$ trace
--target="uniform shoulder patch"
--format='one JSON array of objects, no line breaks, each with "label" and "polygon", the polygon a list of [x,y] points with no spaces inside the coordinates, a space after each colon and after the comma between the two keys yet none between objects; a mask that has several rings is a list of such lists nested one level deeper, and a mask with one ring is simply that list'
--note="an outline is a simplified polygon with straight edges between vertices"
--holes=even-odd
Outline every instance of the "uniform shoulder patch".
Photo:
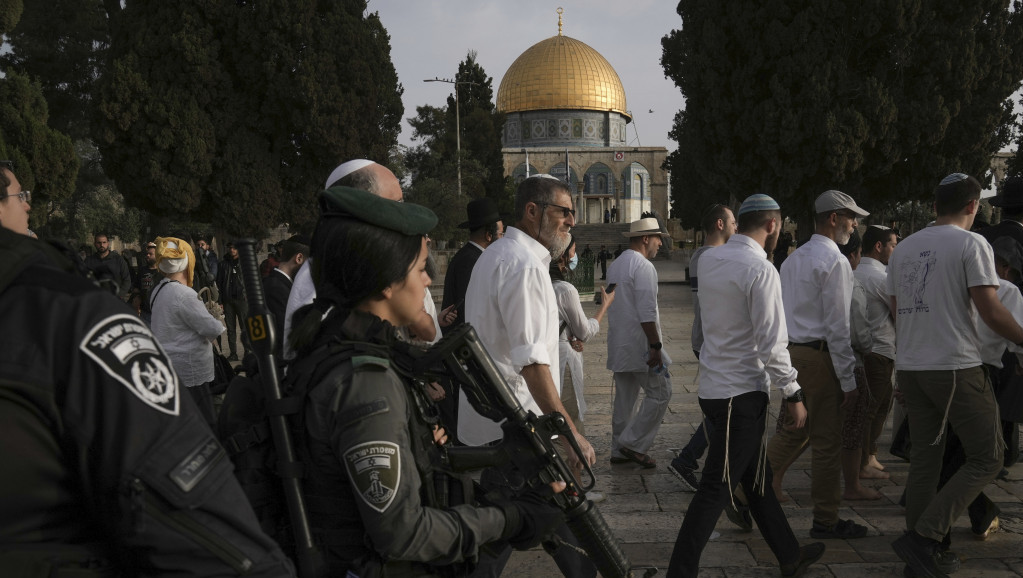
[{"label": "uniform shoulder patch", "polygon": [[344,462],[356,492],[367,505],[380,513],[384,513],[392,503],[400,484],[400,452],[396,443],[385,441],[371,441],[351,447],[344,453]]},{"label": "uniform shoulder patch", "polygon": [[89,330],[79,346],[80,350],[94,360],[105,372],[128,388],[135,396],[154,409],[173,416],[179,415],[180,403],[178,378],[161,346],[157,342],[149,328],[139,318],[126,314],[117,314],[102,319]]}]

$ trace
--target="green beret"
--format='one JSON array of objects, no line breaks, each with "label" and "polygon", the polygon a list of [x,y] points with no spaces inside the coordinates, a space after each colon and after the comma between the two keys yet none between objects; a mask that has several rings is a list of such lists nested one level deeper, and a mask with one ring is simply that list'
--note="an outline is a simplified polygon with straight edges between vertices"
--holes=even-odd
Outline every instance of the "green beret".
[{"label": "green beret", "polygon": [[324,191],[319,198],[321,218],[338,217],[350,217],[386,229],[406,235],[425,235],[436,226],[439,218],[429,209],[419,205],[386,199],[369,192],[344,186],[335,186]]}]

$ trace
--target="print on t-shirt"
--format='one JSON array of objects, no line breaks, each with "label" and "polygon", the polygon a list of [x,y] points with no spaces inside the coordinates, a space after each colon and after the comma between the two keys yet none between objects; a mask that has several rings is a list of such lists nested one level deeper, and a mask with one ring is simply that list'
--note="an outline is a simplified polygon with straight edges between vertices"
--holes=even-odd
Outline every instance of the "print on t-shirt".
[{"label": "print on t-shirt", "polygon": [[898,313],[929,312],[929,306],[924,300],[924,294],[929,274],[934,268],[937,261],[935,250],[920,251],[918,258],[905,264],[906,269],[901,281],[903,295],[907,293],[913,296],[913,307],[899,308]]}]

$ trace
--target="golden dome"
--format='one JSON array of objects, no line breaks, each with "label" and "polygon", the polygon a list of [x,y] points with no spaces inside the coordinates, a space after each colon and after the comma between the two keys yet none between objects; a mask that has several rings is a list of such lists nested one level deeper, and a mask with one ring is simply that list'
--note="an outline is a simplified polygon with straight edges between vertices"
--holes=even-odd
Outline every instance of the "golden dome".
[{"label": "golden dome", "polygon": [[559,34],[534,45],[521,54],[512,64],[502,79],[497,96],[496,108],[502,112],[514,112],[559,109],[577,109],[618,112],[631,121],[631,117],[627,112],[625,92],[619,76],[605,58],[585,43]]}]

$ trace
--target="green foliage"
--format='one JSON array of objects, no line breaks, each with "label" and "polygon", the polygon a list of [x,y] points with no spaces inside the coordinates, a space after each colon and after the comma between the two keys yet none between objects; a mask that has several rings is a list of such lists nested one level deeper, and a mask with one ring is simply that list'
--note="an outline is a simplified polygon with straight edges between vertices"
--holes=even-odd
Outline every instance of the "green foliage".
[{"label": "green foliage", "polygon": [[49,126],[67,134],[74,140],[88,137],[93,84],[99,74],[105,48],[108,43],[107,19],[101,0],[48,0],[27,3],[21,20],[6,38],[12,50],[0,55],[0,67],[6,70],[16,70],[26,74],[39,82],[50,111]]},{"label": "green foliage", "polygon": [[79,166],[71,141],[67,136],[47,127],[48,110],[39,85],[20,73],[9,71],[4,79],[0,79],[0,138],[7,158],[15,163],[15,172],[22,187],[33,192],[33,209],[30,214],[30,228],[42,228],[51,216],[53,205],[71,196]]},{"label": "green foliage", "polygon": [[1010,11],[1005,0],[952,3],[923,0],[830,0],[809,3],[791,0],[682,0],[677,7],[684,26],[663,38],[662,66],[684,95],[686,108],[677,114],[670,136],[680,144],[667,160],[676,212],[687,226],[694,226],[704,206],[733,194],[740,200],[755,191],[773,195],[790,215],[805,218],[812,210],[812,199],[827,188],[839,188],[861,199],[867,207],[928,196],[939,178],[958,169],[982,176],[1006,135],[1002,128],[1010,115],[1006,100],[1023,79],[1023,45],[1020,41],[1019,11]]},{"label": "green foliage", "polygon": [[131,205],[145,209],[161,219],[170,217],[212,222],[232,234],[257,234],[285,220],[295,226],[309,225],[315,218],[315,198],[326,176],[340,161],[361,157],[386,161],[396,142],[401,114],[401,88],[389,56],[389,39],[376,14],[365,15],[366,1],[316,2],[312,0],[221,3],[188,0],[172,3],[142,1],[130,3],[113,18],[109,67],[100,86],[96,137],[104,156],[104,164]]},{"label": "green foliage", "polygon": [[[448,96],[446,108],[427,106],[416,107],[417,116],[407,119],[413,130],[413,139],[421,143],[406,152],[405,159],[412,182],[405,192],[410,200],[431,207],[440,219],[433,236],[440,239],[462,241],[467,233],[456,226],[466,219],[465,206],[470,200],[486,196],[494,200],[502,212],[511,212],[514,197],[508,194],[509,179],[504,178],[500,133],[505,115],[497,112],[493,100],[492,80],[476,60],[476,51],[470,51],[459,67],[453,88],[458,90],[458,123],[454,95]],[[456,123],[461,128],[461,155],[462,197],[458,196]]]},{"label": "green foliage", "polygon": [[6,34],[13,29],[21,18],[24,5],[23,0],[0,0],[0,34]]}]

